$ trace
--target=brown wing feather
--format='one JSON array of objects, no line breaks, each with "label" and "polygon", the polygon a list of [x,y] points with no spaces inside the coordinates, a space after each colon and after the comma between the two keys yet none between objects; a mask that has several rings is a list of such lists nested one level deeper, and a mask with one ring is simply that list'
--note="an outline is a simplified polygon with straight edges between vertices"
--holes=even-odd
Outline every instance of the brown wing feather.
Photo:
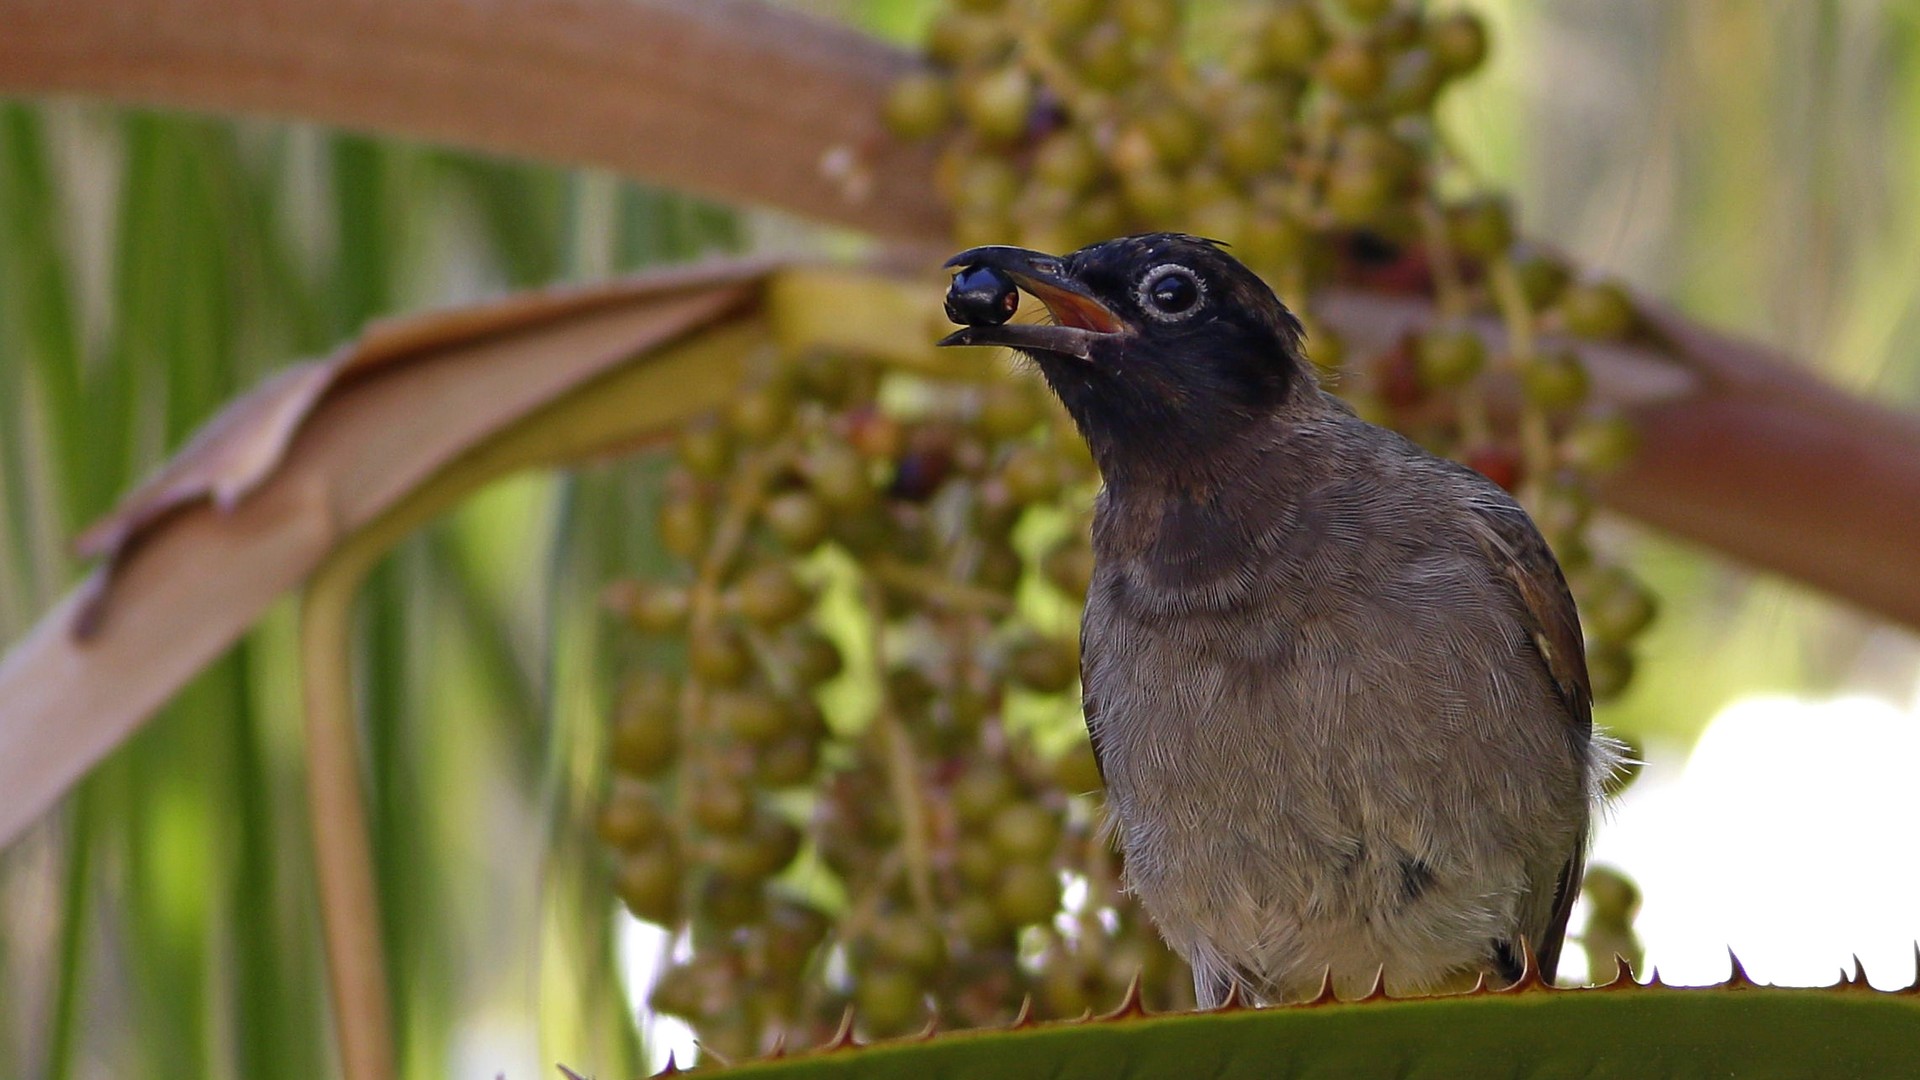
[{"label": "brown wing feather", "polygon": [[[1582,738],[1592,732],[1591,691],[1578,612],[1556,559],[1524,510],[1506,500],[1473,504],[1479,521],[1486,527],[1479,537],[1490,559],[1504,571],[1519,600],[1531,643],[1558,691],[1569,723]],[[1585,840],[1576,846],[1558,876],[1552,914],[1541,937],[1532,943],[1545,979],[1553,980],[1572,906],[1580,891],[1585,855]]]}]

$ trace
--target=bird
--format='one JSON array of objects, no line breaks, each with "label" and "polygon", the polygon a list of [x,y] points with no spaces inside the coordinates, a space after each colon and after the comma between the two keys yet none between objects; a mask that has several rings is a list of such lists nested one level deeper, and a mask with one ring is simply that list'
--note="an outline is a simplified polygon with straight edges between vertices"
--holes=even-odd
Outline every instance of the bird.
[{"label": "bird", "polygon": [[[1302,324],[1267,284],[1214,241],[1173,232],[1108,239],[1062,256],[1008,246],[975,247],[952,257],[948,313],[961,326],[939,345],[1007,347],[1031,360],[1087,442],[1102,477],[1092,522],[1094,569],[1081,624],[1082,704],[1129,890],[1192,972],[1199,1007],[1388,992],[1396,996],[1461,991],[1483,980],[1553,979],[1604,781],[1622,761],[1622,744],[1595,729],[1579,614],[1555,557],[1525,510],[1495,482],[1366,420],[1322,386],[1305,354]],[[1019,290],[1046,305],[1048,322],[1011,321]]]}]

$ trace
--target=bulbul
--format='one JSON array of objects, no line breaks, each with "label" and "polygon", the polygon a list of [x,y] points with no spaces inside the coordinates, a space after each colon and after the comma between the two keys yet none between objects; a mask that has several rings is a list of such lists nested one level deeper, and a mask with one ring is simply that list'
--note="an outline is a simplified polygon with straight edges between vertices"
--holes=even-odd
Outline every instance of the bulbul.
[{"label": "bulbul", "polygon": [[[1218,1006],[1237,984],[1242,1001],[1310,998],[1328,975],[1341,996],[1364,994],[1380,975],[1393,995],[1466,988],[1481,974],[1518,981],[1530,953],[1551,980],[1582,875],[1586,840],[1601,780],[1618,762],[1618,744],[1594,730],[1580,622],[1557,561],[1525,511],[1491,480],[1365,421],[1321,387],[1303,352],[1302,325],[1264,282],[1211,241],[1165,232],[1106,241],[1061,257],[1000,245],[961,252],[947,308],[965,326],[940,344],[1008,346],[1032,359],[1087,441],[1104,480],[1092,523],[1095,567],[1081,628],[1084,711],[1131,888],[1172,948],[1191,964],[1199,1005]],[[1053,324],[1010,323],[1018,287],[1047,305]]]}]

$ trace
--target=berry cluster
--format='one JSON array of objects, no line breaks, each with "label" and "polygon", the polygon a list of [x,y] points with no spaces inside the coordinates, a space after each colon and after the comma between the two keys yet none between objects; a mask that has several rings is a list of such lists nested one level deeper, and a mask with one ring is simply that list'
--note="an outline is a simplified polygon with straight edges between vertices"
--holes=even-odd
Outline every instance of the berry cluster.
[{"label": "berry cluster", "polygon": [[[1652,598],[1628,573],[1600,562],[1586,544],[1593,479],[1630,456],[1634,434],[1620,417],[1591,401],[1583,344],[1630,338],[1643,330],[1629,294],[1612,281],[1581,278],[1556,256],[1519,240],[1507,200],[1482,190],[1437,130],[1435,106],[1447,89],[1483,65],[1490,45],[1483,21],[1469,11],[1431,12],[1406,0],[1250,0],[1208,7],[1168,0],[955,0],[933,22],[927,45],[931,66],[897,83],[884,116],[899,137],[941,141],[940,176],[962,245],[1009,242],[1058,253],[1122,233],[1172,229],[1223,240],[1307,318],[1309,355],[1362,413],[1472,466],[1519,495],[1549,535],[1586,614],[1595,696],[1610,699],[1631,680],[1633,641],[1653,617]],[[1309,298],[1327,287],[1423,295],[1436,315],[1426,326],[1372,356],[1349,356],[1338,336],[1314,320]]]},{"label": "berry cluster", "polygon": [[630,675],[617,701],[610,746],[614,777],[600,820],[602,837],[617,853],[615,886],[633,914],[683,934],[691,955],[666,970],[651,997],[654,1008],[688,1018],[722,1054],[749,1054],[831,1034],[849,1003],[870,1036],[915,1030],[932,1018],[958,1028],[1008,1020],[1030,994],[1038,1016],[1070,1016],[1116,1001],[1133,975],[1145,971],[1151,997],[1168,1005],[1191,1001],[1186,974],[1119,891],[1117,858],[1098,833],[1097,774],[1078,714],[1076,616],[1092,570],[1084,521],[1095,478],[1083,445],[1035,381],[982,371],[986,384],[935,383],[840,359],[779,365],[717,417],[683,433],[658,525],[663,541],[684,563],[674,580],[617,583],[607,599],[638,630],[659,642],[659,662]]},{"label": "berry cluster", "polygon": [[[931,380],[837,357],[771,360],[754,388],[682,435],[658,529],[682,565],[671,580],[621,583],[610,600],[655,645],[619,694],[612,729],[613,780],[600,823],[627,907],[676,933],[676,957],[652,992],[653,1007],[691,1020],[705,1044],[730,1057],[826,1038],[850,1005],[867,1035],[1004,1021],[1030,996],[1038,1016],[1070,1016],[1115,1002],[1135,974],[1159,1007],[1191,1004],[1189,978],[1120,889],[1121,867],[1099,831],[1098,778],[1079,718],[1075,629],[1091,571],[1087,513],[1096,478],[1084,445],[1035,382],[983,368],[978,384]],[[1595,695],[1614,696],[1631,678],[1631,645],[1655,613],[1645,588],[1589,549],[1592,479],[1631,454],[1632,430],[1589,400],[1585,343],[1642,334],[1641,318],[1617,284],[1583,279],[1553,255],[1519,241],[1506,201],[1476,190],[1433,126],[1436,99],[1485,60],[1488,33],[1472,13],[1433,14],[1402,0],[1244,0],[1211,8],[1167,0],[950,0],[927,41],[932,67],[899,83],[885,109],[896,134],[942,141],[941,176],[962,245],[1009,242],[1056,252],[1129,231],[1172,228],[1223,239],[1308,318],[1311,357],[1359,410],[1477,468],[1521,497],[1553,545],[1582,605]],[[1349,356],[1307,302],[1326,287],[1419,295],[1436,314],[1428,324],[1375,354]],[[990,283],[962,298],[996,321],[1016,310]],[[1596,939],[1629,933],[1630,909],[1615,901]],[[1188,14],[1236,23],[1189,28]]]}]

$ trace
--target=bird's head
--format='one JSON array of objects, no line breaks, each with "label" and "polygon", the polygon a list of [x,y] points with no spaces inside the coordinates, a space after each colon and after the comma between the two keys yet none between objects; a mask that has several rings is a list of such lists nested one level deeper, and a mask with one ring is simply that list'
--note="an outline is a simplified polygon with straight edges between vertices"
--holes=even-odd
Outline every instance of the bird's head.
[{"label": "bird's head", "polygon": [[[1301,324],[1262,280],[1213,242],[1181,234],[1154,233],[1103,241],[1061,257],[1004,245],[962,251],[946,264],[959,270],[948,298],[949,316],[969,325],[941,340],[940,345],[1005,346],[1033,358],[1087,439],[1109,480],[1134,465],[1174,470],[1212,458],[1215,450],[1301,395],[1315,396],[1315,378],[1301,353]],[[1045,304],[1051,323],[1007,322],[1016,305],[1015,286]]]}]

